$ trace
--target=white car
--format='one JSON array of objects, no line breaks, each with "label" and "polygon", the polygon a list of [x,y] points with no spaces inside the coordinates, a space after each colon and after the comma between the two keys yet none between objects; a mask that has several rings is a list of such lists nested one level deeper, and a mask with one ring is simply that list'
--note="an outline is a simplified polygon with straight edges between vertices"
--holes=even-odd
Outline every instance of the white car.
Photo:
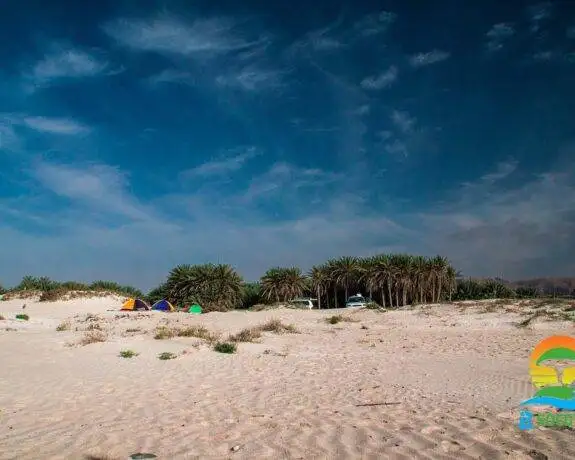
[{"label": "white car", "polygon": [[313,309],[314,307],[313,303],[313,299],[305,298],[296,298],[298,299],[294,299],[289,302],[293,307],[298,308],[309,309]]},{"label": "white car", "polygon": [[363,308],[367,306],[367,304],[372,300],[359,294],[354,295],[356,296],[352,296],[348,298],[346,304],[345,303],[346,308]]}]

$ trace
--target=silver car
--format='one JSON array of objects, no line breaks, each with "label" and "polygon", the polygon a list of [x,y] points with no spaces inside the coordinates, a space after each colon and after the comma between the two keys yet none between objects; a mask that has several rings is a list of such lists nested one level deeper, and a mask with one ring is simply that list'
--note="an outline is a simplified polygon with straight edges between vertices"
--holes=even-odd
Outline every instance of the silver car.
[{"label": "silver car", "polygon": [[369,298],[365,297],[360,294],[356,294],[355,296],[352,296],[348,298],[346,304],[345,303],[346,308],[362,308],[366,307],[369,302],[371,301]]}]

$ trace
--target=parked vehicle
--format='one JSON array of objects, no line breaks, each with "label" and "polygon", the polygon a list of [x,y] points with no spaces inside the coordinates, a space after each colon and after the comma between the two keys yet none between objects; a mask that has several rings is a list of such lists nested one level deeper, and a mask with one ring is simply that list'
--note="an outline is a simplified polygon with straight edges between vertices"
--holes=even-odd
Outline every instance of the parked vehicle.
[{"label": "parked vehicle", "polygon": [[356,294],[355,296],[352,296],[347,299],[345,306],[347,308],[362,308],[366,307],[369,302],[372,300],[367,297],[365,297],[360,294]]},{"label": "parked vehicle", "polygon": [[306,298],[297,298],[292,300],[289,302],[294,308],[313,309],[314,307],[314,303],[312,302],[316,299]]}]

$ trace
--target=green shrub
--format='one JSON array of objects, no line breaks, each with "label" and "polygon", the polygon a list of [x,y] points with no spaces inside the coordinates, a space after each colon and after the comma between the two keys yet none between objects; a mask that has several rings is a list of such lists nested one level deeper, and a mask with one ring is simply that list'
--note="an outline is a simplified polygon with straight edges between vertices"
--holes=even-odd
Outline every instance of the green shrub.
[{"label": "green shrub", "polygon": [[163,352],[158,355],[158,359],[163,360],[169,360],[177,358],[177,355],[173,353],[169,352]]},{"label": "green shrub", "polygon": [[132,350],[126,349],[128,350],[124,350],[120,351],[119,356],[123,358],[131,358],[135,357],[139,355],[140,354]]},{"label": "green shrub", "polygon": [[15,317],[16,319],[28,321],[29,320],[29,316],[26,314],[17,314]]},{"label": "green shrub", "polygon": [[220,353],[231,354],[235,353],[237,349],[235,344],[234,343],[226,342],[219,342],[214,345],[214,351],[215,351]]}]

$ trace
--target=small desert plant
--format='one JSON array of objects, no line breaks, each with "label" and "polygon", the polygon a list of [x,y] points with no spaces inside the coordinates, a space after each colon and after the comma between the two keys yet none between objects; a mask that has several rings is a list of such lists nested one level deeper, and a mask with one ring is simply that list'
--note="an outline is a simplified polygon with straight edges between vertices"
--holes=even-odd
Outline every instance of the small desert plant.
[{"label": "small desert plant", "polygon": [[16,319],[21,320],[28,321],[29,319],[29,315],[25,314],[18,314],[14,316]]},{"label": "small desert plant", "polygon": [[378,304],[377,303],[372,301],[373,302],[368,302],[365,307],[367,309],[369,309],[378,310],[383,308]]},{"label": "small desert plant", "polygon": [[120,351],[119,356],[123,358],[132,358],[139,355],[140,354],[132,350],[126,349],[128,350],[124,350]]},{"label": "small desert plant", "polygon": [[136,333],[141,331],[141,329],[139,328],[129,328],[124,332],[129,333]]},{"label": "small desert plant", "polygon": [[277,319],[272,319],[267,322],[257,327],[263,332],[271,332],[279,334],[286,333],[297,333],[297,330],[295,326],[290,324],[286,325],[281,320]]},{"label": "small desert plant", "polygon": [[342,315],[334,315],[325,319],[330,324],[337,324],[344,320],[343,319]]},{"label": "small desert plant", "polygon": [[229,336],[229,342],[252,342],[255,340],[260,339],[262,334],[262,330],[256,326],[252,328],[247,328],[235,334]]},{"label": "small desert plant", "polygon": [[215,351],[220,353],[231,354],[235,353],[237,349],[235,344],[234,343],[226,342],[219,342],[214,345],[214,351]]},{"label": "small desert plant", "polygon": [[330,324],[337,324],[341,322],[358,322],[359,320],[352,318],[348,316],[340,315],[334,315],[325,319]]},{"label": "small desert plant", "polygon": [[56,331],[61,332],[70,330],[71,326],[71,323],[68,321],[64,321],[57,326]]},{"label": "small desert plant", "polygon": [[2,315],[0,313],[0,320],[5,320],[6,318]]},{"label": "small desert plant", "polygon": [[173,338],[175,335],[175,331],[171,329],[164,326],[157,328],[156,333],[154,337],[154,339],[159,340],[163,340]]},{"label": "small desert plant", "polygon": [[192,326],[181,329],[177,329],[174,334],[180,337],[193,337],[205,340],[209,342],[214,342],[219,338],[218,334],[212,332],[203,326]]},{"label": "small desert plant", "polygon": [[50,289],[43,292],[42,293],[39,299],[40,302],[51,302],[61,300],[69,291],[68,289],[60,287],[55,287],[57,288]]},{"label": "small desert plant", "polygon": [[101,331],[90,331],[85,333],[83,337],[80,339],[79,343],[81,346],[85,346],[94,343],[106,342],[107,338],[107,335]]},{"label": "small desert plant", "polygon": [[86,329],[87,331],[102,330],[101,324],[97,322],[93,322],[87,326]]},{"label": "small desert plant", "polygon": [[177,355],[173,353],[169,352],[163,352],[158,355],[158,359],[163,360],[169,360],[177,358]]}]

